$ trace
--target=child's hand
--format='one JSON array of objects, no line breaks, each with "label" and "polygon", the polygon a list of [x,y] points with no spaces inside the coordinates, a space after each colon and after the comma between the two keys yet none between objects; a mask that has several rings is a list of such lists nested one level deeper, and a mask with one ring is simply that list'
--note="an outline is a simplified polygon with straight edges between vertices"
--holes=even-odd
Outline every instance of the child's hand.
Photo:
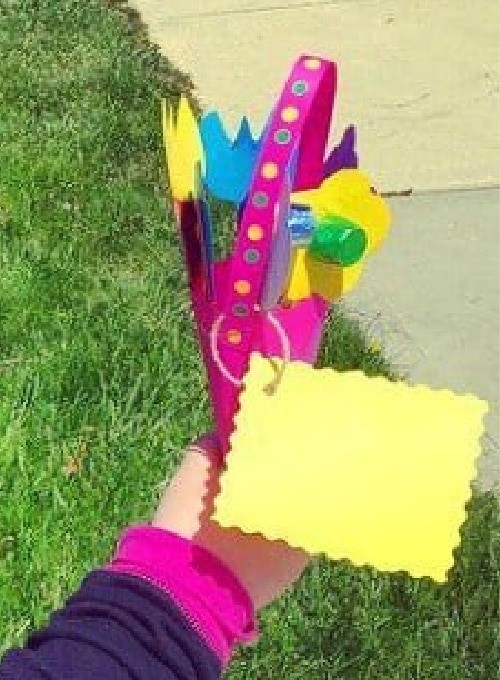
[{"label": "child's hand", "polygon": [[[229,567],[247,590],[254,603],[254,608],[259,609],[273,601],[298,579],[309,562],[310,556],[302,550],[289,547],[284,541],[270,541],[258,534],[245,534],[236,528],[224,528],[209,518],[213,511],[214,499],[219,491],[219,475],[223,468],[217,438],[213,435],[206,435],[188,447],[182,464],[165,491],[152,523],[155,526],[171,531],[191,540],[211,551]],[[255,502],[258,503],[258,489],[255,489]]]}]

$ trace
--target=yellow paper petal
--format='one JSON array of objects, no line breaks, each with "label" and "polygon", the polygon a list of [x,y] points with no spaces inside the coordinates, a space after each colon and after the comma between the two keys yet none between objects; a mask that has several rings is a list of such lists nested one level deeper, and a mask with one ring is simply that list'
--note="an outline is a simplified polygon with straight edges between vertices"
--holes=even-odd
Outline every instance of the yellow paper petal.
[{"label": "yellow paper petal", "polygon": [[360,372],[337,372],[331,369],[317,370],[298,361],[287,365],[276,393],[270,397],[262,388],[275,376],[270,361],[254,353],[245,382],[228,460],[228,468],[221,478],[221,493],[216,499],[215,519],[223,526],[236,526],[248,533],[260,532],[272,540],[281,539],[312,554],[324,553],[334,559],[348,559],[358,566],[367,564],[384,571],[406,571],[415,578],[425,576],[444,583],[454,560],[453,551],[460,542],[459,530],[466,517],[465,505],[471,494],[470,484],[476,476],[475,461],[480,452],[480,441],[487,404],[472,395],[460,396],[450,391],[390,382],[382,377],[368,377]]},{"label": "yellow paper petal", "polygon": [[171,188],[173,196],[176,200],[186,200],[191,196],[197,196],[197,167],[200,162],[203,169],[204,157],[202,144],[197,122],[186,97],[182,96],[179,104],[176,121],[172,121],[172,113],[167,111],[166,101],[162,99],[162,114],[163,130],[167,164]]},{"label": "yellow paper petal", "polygon": [[321,186],[315,190],[293,193],[292,202],[310,206],[315,216],[319,218],[329,214],[335,214],[359,224],[364,230],[367,236],[368,242],[367,252],[373,252],[387,235],[390,225],[391,217],[389,208],[381,196],[372,193],[370,180],[367,175],[358,170],[350,169],[340,171],[325,179]]},{"label": "yellow paper petal", "polygon": [[285,299],[292,301],[296,301],[308,298],[313,294],[317,294],[329,301],[335,300],[350,290],[357,282],[363,268],[363,260],[355,264],[345,268],[335,265],[321,262],[310,256],[306,249],[300,248],[293,252],[290,278],[285,293]]}]

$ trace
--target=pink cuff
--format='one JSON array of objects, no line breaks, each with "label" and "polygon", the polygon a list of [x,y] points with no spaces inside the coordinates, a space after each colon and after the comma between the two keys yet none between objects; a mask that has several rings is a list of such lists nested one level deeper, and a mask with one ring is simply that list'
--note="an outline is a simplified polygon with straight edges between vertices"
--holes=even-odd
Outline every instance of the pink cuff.
[{"label": "pink cuff", "polygon": [[165,530],[148,525],[137,525],[128,528],[122,533],[116,552],[111,562],[103,569],[141,577],[168,593],[198,633],[218,656],[226,668],[229,663],[233,649],[237,644],[251,644],[258,638],[259,632],[253,604],[247,592],[229,568],[209,551],[187,539]]}]

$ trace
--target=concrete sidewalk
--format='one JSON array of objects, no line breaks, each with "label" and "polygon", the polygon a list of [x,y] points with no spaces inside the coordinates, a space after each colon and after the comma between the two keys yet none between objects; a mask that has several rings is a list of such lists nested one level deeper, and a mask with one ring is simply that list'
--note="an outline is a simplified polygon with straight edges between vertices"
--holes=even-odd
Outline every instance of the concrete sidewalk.
[{"label": "concrete sidewalk", "polygon": [[497,0],[453,0],[409,2],[405,0],[286,0],[129,0],[130,5],[139,11],[153,41],[181,69],[191,74],[203,106],[219,110],[233,131],[242,115],[248,114],[256,132],[261,130],[294,60],[304,52],[335,60],[339,66],[339,86],[333,135],[338,139],[345,124],[358,123],[362,165],[374,178],[380,190],[421,190],[495,185],[499,184],[500,120],[499,76],[500,4]]},{"label": "concrete sidewalk", "polygon": [[393,227],[387,240],[369,261],[357,287],[346,298],[342,306],[361,322],[368,335],[379,340],[393,366],[408,377],[412,384],[423,383],[436,388],[448,388],[462,394],[473,393],[489,402],[490,410],[485,420],[486,433],[483,439],[483,455],[478,468],[478,487],[485,490],[500,485],[500,265],[500,189],[453,192],[439,192],[391,200]]},{"label": "concrete sidewalk", "polygon": [[150,38],[175,65],[192,75],[200,100],[206,107],[218,109],[233,131],[242,114],[249,114],[255,131],[260,131],[293,61],[304,52],[338,61],[340,79],[333,137],[337,140],[345,124],[358,123],[361,166],[382,192],[412,189],[419,195],[393,200],[394,220],[390,238],[368,264],[359,285],[345,301],[346,308],[361,320],[368,332],[381,340],[395,366],[407,373],[410,381],[477,394],[491,403],[477,485],[480,489],[500,488],[499,420],[500,290],[500,199],[499,190],[452,191],[500,185],[500,113],[499,84],[500,4],[495,0],[458,1],[348,0],[334,2],[287,0],[129,0],[149,29]]}]

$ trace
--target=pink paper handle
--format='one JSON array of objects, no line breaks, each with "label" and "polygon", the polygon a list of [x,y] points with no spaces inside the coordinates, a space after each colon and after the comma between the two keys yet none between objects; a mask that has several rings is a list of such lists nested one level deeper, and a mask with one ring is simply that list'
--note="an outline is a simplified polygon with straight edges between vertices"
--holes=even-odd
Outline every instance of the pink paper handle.
[{"label": "pink paper handle", "polygon": [[223,309],[224,317],[219,330],[219,343],[228,349],[232,360],[231,373],[239,380],[243,379],[251,349],[255,314],[262,313],[257,309],[269,260],[275,206],[279,199],[294,150],[298,148],[296,175],[292,180],[294,190],[316,188],[322,182],[324,153],[330,125],[336,88],[336,64],[318,58],[303,56],[295,64],[283,90],[268,127],[247,197],[247,202],[242,212],[228,276]]},{"label": "pink paper handle", "polygon": [[[273,318],[278,321],[286,339],[285,343],[259,303],[270,258],[276,205],[279,201],[289,176],[290,187],[297,191],[317,187],[322,183],[324,153],[330,125],[336,88],[337,72],[335,63],[304,55],[294,65],[267,128],[246,201],[240,216],[234,251],[229,259],[215,264],[215,287],[218,292],[216,303],[206,303],[199,285],[191,288],[203,357],[207,368],[209,388],[218,432],[224,454],[229,451],[229,438],[234,426],[233,422],[242,381],[247,370],[251,351],[264,351],[266,356],[278,356],[283,360],[308,357],[316,352],[320,331],[328,305],[311,299],[291,310],[273,309]],[[217,333],[213,337],[214,322]]]}]

